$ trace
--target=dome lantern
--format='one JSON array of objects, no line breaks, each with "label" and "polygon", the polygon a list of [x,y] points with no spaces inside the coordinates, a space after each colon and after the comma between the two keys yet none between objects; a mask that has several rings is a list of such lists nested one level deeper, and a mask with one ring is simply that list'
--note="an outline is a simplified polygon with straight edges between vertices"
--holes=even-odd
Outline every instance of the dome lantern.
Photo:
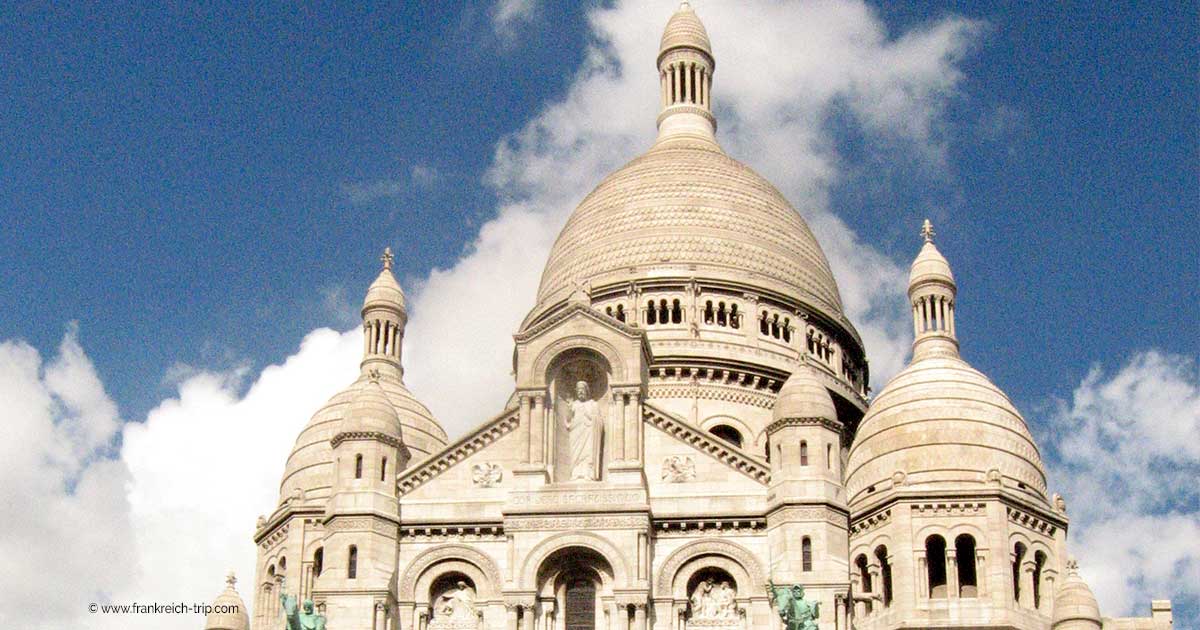
[{"label": "dome lantern", "polygon": [[364,374],[371,370],[377,370],[383,375],[400,380],[403,375],[401,360],[402,345],[407,316],[404,293],[391,271],[393,258],[390,248],[386,248],[380,259],[384,265],[381,272],[367,290],[362,311],[364,338],[364,353],[361,365]]},{"label": "dome lantern", "polygon": [[934,233],[931,222],[926,218],[921,233],[925,241],[911,268],[908,290],[914,325],[914,360],[936,354],[959,355],[954,316],[956,292],[957,288],[948,262],[933,243]]},{"label": "dome lantern", "polygon": [[715,142],[716,120],[712,113],[711,98],[712,77],[715,69],[715,61],[706,29],[687,0],[683,0],[668,22],[664,30],[657,59],[659,73],[662,111],[658,119],[659,141],[678,136]]}]

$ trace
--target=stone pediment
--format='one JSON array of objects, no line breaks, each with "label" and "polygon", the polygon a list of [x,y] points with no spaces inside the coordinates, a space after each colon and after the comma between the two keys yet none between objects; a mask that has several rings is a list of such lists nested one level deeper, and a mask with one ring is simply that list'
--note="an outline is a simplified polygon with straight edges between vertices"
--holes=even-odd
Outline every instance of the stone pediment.
[{"label": "stone pediment", "polygon": [[643,406],[643,420],[649,424],[719,461],[724,464],[764,485],[769,484],[771,475],[769,465],[766,461],[716,437],[678,417],[660,409],[646,402]]},{"label": "stone pediment", "polygon": [[518,427],[519,421],[517,409],[512,408],[480,426],[463,437],[431,455],[421,462],[402,473],[397,480],[398,495],[402,496],[432,480],[444,472],[469,458],[476,453],[485,449]]},{"label": "stone pediment", "polygon": [[514,335],[514,370],[519,390],[545,387],[551,362],[568,350],[581,349],[603,358],[611,372],[610,376],[612,385],[639,385],[646,381],[646,373],[652,358],[645,331],[600,312],[581,302],[572,302],[553,315]]}]

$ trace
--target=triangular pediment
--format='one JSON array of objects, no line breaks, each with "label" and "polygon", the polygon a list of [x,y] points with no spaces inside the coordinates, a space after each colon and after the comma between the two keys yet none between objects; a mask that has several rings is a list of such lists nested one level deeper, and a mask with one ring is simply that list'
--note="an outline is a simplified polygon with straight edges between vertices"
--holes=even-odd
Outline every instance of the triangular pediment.
[{"label": "triangular pediment", "polygon": [[771,474],[769,464],[762,458],[753,455],[699,428],[684,420],[649,403],[644,403],[643,408],[643,420],[663,432],[764,485],[770,482]]}]

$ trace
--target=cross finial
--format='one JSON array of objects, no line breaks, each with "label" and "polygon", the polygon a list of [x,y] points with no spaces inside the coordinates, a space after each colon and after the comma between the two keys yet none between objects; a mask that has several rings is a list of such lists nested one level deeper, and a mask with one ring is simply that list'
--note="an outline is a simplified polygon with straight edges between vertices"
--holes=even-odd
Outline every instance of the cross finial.
[{"label": "cross finial", "polygon": [[925,219],[922,227],[921,234],[926,243],[932,243],[935,233],[931,222],[929,219]]},{"label": "cross finial", "polygon": [[381,375],[380,371],[376,368],[372,368],[368,373],[368,378],[371,383],[378,383],[380,379]]},{"label": "cross finial", "polygon": [[237,580],[232,570],[227,574],[226,581],[229,589],[234,589]]},{"label": "cross finial", "polygon": [[681,0],[679,8],[679,10],[689,10],[691,9],[690,4],[688,0]]},{"label": "cross finial", "polygon": [[386,247],[384,252],[380,259],[382,261],[384,270],[391,270],[394,257],[391,252],[390,247]]},{"label": "cross finial", "polygon": [[1078,570],[1078,564],[1077,560],[1073,557],[1069,557],[1066,566],[1069,574],[1077,574]]}]

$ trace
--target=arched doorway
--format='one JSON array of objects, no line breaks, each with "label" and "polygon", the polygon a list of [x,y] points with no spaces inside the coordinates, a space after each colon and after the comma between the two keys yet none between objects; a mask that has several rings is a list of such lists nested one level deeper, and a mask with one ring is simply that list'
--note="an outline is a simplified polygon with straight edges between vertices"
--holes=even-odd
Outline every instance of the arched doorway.
[{"label": "arched doorway", "polygon": [[610,628],[625,627],[615,623],[614,616],[621,613],[613,602],[613,571],[611,565],[600,553],[586,547],[567,547],[558,550],[547,557],[538,570],[538,604],[536,613],[541,621],[541,627],[563,630],[606,630]]}]

